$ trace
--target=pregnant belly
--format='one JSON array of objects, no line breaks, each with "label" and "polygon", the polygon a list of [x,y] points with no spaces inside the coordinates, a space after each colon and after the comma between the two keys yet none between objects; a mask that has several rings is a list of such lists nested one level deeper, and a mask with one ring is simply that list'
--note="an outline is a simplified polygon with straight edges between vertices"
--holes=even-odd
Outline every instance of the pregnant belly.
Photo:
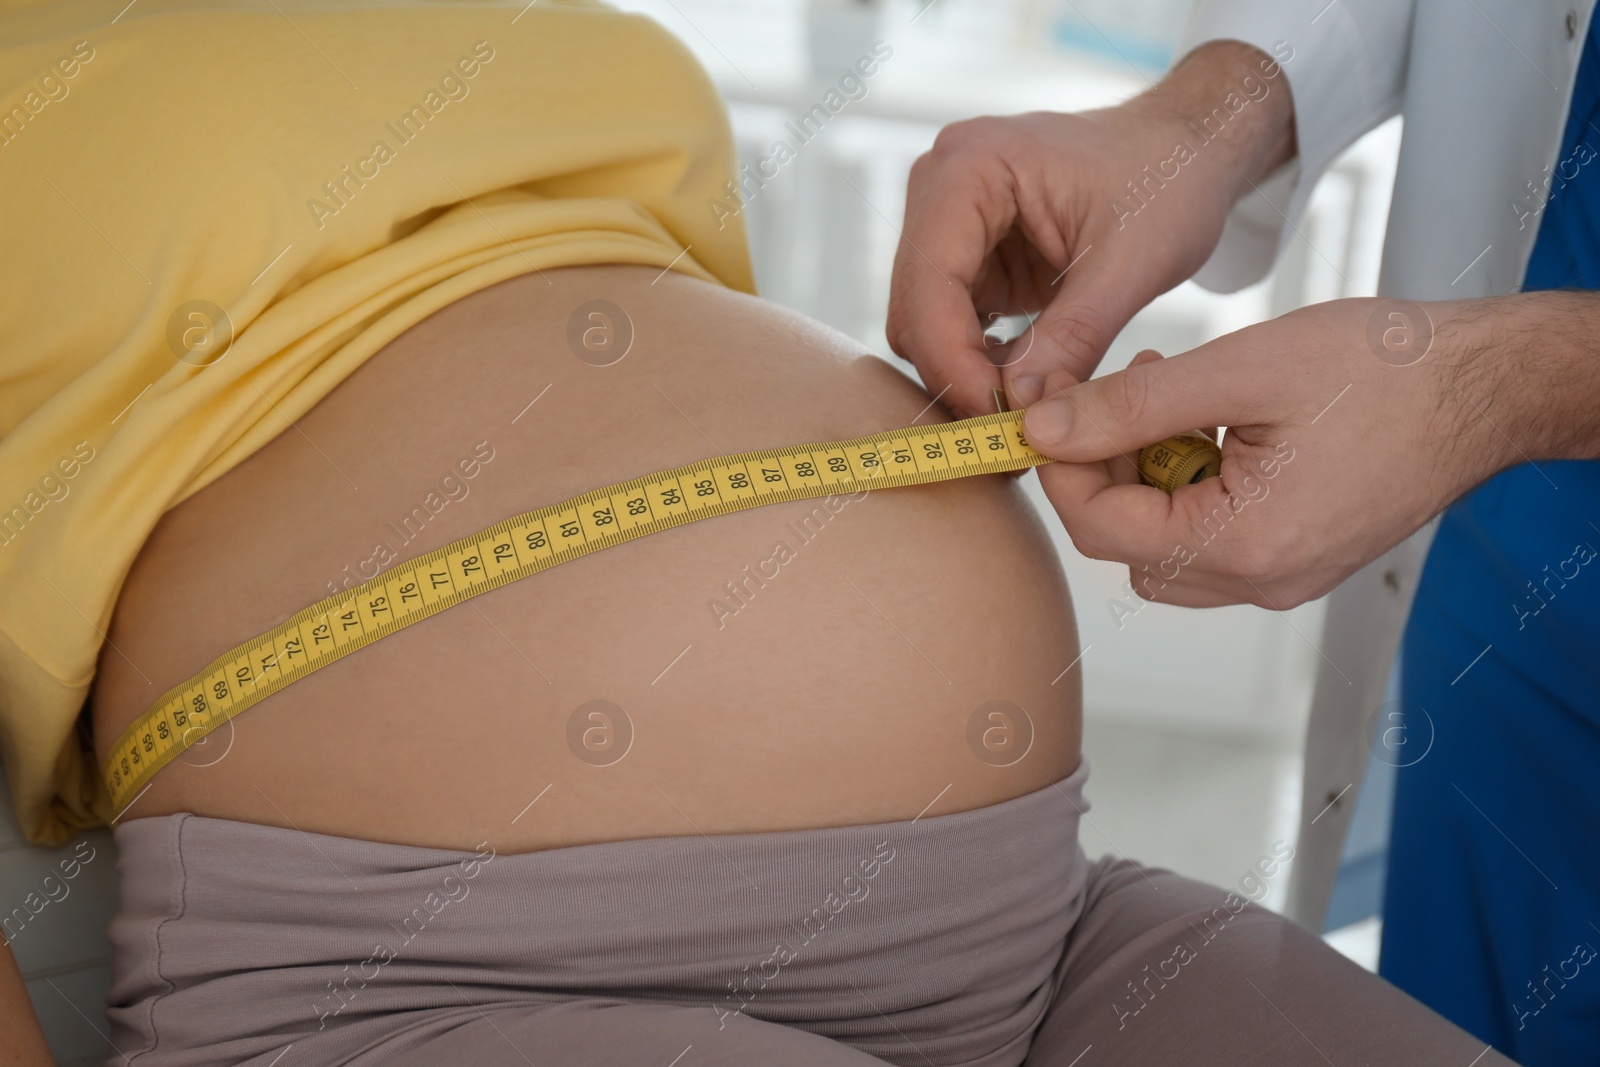
[{"label": "pregnant belly", "polygon": [[[186,812],[387,842],[466,849],[485,841],[512,852],[645,837],[796,829],[914,818],[999,803],[1065,777],[1079,762],[1080,702],[1076,635],[1067,589],[1043,528],[1014,483],[988,475],[939,485],[769,506],[659,533],[557,567],[443,612],[342,659],[258,704],[162,769],[123,818]],[[506,518],[609,483],[722,453],[850,437],[943,418],[918,388],[838,335],[771,305],[672,273],[599,266],[525,275],[458,301],[393,341],[266,448],[165,515],[137,558],[118,601],[92,702],[99,756],[156,698],[222,653],[335,590]]]}]

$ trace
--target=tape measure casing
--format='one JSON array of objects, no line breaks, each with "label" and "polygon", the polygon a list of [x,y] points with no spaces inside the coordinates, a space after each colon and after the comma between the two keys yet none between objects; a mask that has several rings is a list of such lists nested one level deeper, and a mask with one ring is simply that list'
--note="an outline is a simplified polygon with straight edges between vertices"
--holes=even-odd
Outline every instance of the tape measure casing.
[{"label": "tape measure casing", "polygon": [[1140,450],[1137,463],[1141,479],[1147,484],[1162,489],[1170,495],[1180,487],[1220,474],[1221,453],[1217,444],[1206,434],[1196,430],[1169,438]]}]

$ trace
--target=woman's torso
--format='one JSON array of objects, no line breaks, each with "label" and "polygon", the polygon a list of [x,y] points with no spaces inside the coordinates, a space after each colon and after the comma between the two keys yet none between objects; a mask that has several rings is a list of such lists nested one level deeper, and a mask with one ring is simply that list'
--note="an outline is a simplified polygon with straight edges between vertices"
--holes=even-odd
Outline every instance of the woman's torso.
[{"label": "woman's torso", "polygon": [[[1079,761],[1077,638],[1066,586],[1045,532],[1013,481],[984,477],[857,498],[776,505],[701,522],[628,543],[507,586],[396,633],[263,701],[161,771],[124,818],[185,812],[388,842],[466,849],[488,839],[509,852],[633,838],[850,825],[966,810],[1022,795],[1068,775]],[[525,275],[460,300],[395,340],[268,446],[166,515],[138,556],[119,597],[93,696],[97,756],[158,697],[221,653],[386,562],[413,557],[511,516],[616,481],[721,453],[856,436],[940,418],[919,389],[836,334],[751,297],[650,267],[585,267]],[[628,354],[608,367],[582,344],[609,322],[615,346],[631,328]],[[587,317],[593,300],[610,301],[609,321]]]}]

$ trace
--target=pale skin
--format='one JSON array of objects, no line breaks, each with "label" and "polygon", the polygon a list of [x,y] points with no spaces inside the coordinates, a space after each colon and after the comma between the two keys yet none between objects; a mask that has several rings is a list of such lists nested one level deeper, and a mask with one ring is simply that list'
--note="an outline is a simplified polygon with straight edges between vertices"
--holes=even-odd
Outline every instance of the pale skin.
[{"label": "pale skin", "polygon": [[[1295,154],[1294,115],[1287,79],[1263,52],[1224,40],[1198,48],[1154,89],[1116,108],[1077,115],[1040,114],[984,119],[949,127],[913,170],[890,304],[890,341],[958,411],[978,411],[1001,380],[1015,404],[1026,405],[1030,443],[1061,462],[1040,469],[1041,483],[1077,547],[1087,555],[1127,564],[1138,595],[1190,607],[1244,602],[1282,610],[1324,594],[1488,477],[1521,461],[1600,456],[1600,367],[1589,352],[1600,321],[1600,301],[1588,294],[1542,293],[1417,305],[1434,334],[1425,356],[1406,366],[1379,357],[1369,341],[1369,323],[1389,310],[1374,300],[1345,300],[1309,307],[1234,333],[1167,360],[1145,352],[1127,370],[1088,381],[1114,336],[1143,305],[1191,275],[1212,252],[1230,206]],[[1166,493],[1136,483],[1127,459],[1145,445],[1191,428],[1227,426],[1221,477]],[[1248,77],[1267,87],[1132,219],[1111,209],[1144,166],[1171,156],[1172,144]],[[977,337],[987,312],[1043,308],[1029,354],[998,370]],[[1190,561],[1162,566],[1218,508],[1239,516]],[[1264,496],[1261,465],[1284,449],[1296,457],[1276,469]]]}]

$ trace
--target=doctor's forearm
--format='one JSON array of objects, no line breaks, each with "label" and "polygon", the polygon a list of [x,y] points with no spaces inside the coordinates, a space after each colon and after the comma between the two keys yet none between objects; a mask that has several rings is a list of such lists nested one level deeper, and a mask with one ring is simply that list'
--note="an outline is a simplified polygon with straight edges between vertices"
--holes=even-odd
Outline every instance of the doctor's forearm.
[{"label": "doctor's forearm", "polygon": [[1270,55],[1253,46],[1233,39],[1204,43],[1181,60],[1160,83],[1133,103],[1158,109],[1204,133],[1206,141],[1195,162],[1221,170],[1234,200],[1242,196],[1296,155],[1294,109],[1288,79]]},{"label": "doctor's forearm", "polygon": [[1444,376],[1444,404],[1454,415],[1442,428],[1456,437],[1461,451],[1480,457],[1485,478],[1515,464],[1531,460],[1585,459],[1600,457],[1600,294],[1571,291],[1522,293],[1453,305],[1442,323],[1439,337],[1451,366]]}]

